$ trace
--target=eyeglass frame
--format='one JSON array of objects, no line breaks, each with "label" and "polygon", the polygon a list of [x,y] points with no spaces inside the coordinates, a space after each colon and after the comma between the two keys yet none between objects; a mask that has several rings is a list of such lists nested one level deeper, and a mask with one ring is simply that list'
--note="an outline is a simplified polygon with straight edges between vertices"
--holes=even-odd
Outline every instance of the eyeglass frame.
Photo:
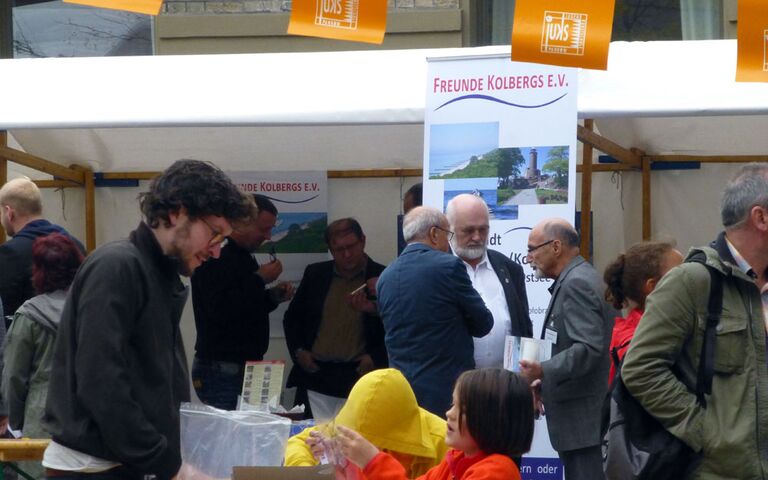
[{"label": "eyeglass frame", "polygon": [[530,254],[543,247],[552,243],[556,241],[558,239],[552,239],[532,247],[527,247],[527,253]]},{"label": "eyeglass frame", "polygon": [[204,217],[198,217],[210,229],[213,234],[211,238],[208,243],[208,247],[214,247],[218,245],[222,248],[227,244],[228,240],[227,236],[213,227]]},{"label": "eyeglass frame", "polygon": [[455,234],[454,232],[447,229],[445,229],[437,225],[435,225],[431,228],[435,228],[442,231],[446,233],[448,241],[450,242],[453,238]]}]

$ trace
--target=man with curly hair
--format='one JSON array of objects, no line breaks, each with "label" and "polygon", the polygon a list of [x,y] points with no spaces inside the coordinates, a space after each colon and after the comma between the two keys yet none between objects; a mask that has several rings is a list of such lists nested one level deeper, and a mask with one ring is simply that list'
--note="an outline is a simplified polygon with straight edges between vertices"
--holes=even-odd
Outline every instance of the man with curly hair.
[{"label": "man with curly hair", "polygon": [[189,398],[189,378],[179,325],[188,292],[178,275],[188,276],[207,259],[218,257],[224,240],[233,230],[233,223],[247,219],[253,206],[253,200],[240,192],[221,170],[209,163],[192,160],[179,160],[151,182],[149,191],[140,195],[140,205],[144,219],[128,238],[104,245],[90,255],[75,276],[63,313],[55,346],[44,424],[53,437],[43,459],[47,477],[148,478],[171,479],[180,469],[179,404]]}]

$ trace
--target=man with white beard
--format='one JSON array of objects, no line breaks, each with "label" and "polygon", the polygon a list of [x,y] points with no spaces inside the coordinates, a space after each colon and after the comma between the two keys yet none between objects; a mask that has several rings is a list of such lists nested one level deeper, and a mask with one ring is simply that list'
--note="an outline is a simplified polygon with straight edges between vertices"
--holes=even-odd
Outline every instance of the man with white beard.
[{"label": "man with white beard", "polygon": [[469,194],[462,194],[453,198],[447,205],[446,214],[452,230],[455,234],[450,243],[453,253],[463,261],[473,285],[493,315],[493,326],[489,334],[480,338],[474,338],[474,357],[477,368],[494,367],[503,368],[504,343],[506,335],[525,337],[531,337],[533,332],[530,319],[523,268],[501,253],[487,248],[489,229],[489,210],[483,198]]}]

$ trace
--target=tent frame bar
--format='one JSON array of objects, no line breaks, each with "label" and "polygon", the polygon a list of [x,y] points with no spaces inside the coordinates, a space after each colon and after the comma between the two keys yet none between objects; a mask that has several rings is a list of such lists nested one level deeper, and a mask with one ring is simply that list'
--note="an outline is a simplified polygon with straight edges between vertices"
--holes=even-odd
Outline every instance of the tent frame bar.
[{"label": "tent frame bar", "polygon": [[[594,119],[584,119],[584,125],[577,125],[577,138],[583,145],[582,164],[576,166],[576,171],[582,174],[581,206],[582,214],[580,250],[583,256],[588,257],[591,240],[591,218],[592,174],[605,172],[638,171],[642,173],[642,240],[651,240],[651,165],[656,162],[742,163],[755,162],[768,162],[768,155],[725,155],[703,156],[679,155],[648,155],[637,149],[623,147],[593,131]],[[85,188],[86,246],[89,252],[96,248],[95,223],[95,173],[87,167],[78,165],[64,166],[10,147],[7,142],[7,131],[0,130],[0,185],[7,183],[9,161],[55,176],[55,180],[35,180],[39,188]],[[379,168],[372,169],[327,170],[328,179],[351,178],[423,177],[423,168]],[[101,174],[105,180],[151,180],[160,172],[110,172]],[[618,160],[615,164],[592,164],[593,148]],[[0,241],[5,241],[5,232],[0,227]]]}]

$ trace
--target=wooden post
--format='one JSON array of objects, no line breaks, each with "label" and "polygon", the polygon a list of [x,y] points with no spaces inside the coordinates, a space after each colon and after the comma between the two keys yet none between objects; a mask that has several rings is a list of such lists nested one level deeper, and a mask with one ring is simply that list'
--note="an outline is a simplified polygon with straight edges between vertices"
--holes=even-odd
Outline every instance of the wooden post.
[{"label": "wooden post", "polygon": [[[7,181],[8,170],[7,166],[8,160],[4,157],[0,156],[0,187],[6,183]],[[4,147],[7,146],[7,131],[0,130],[0,147]],[[4,229],[0,225],[0,243],[4,243],[6,239],[6,233]]]},{"label": "wooden post", "polygon": [[[584,258],[589,259],[589,249],[591,238],[590,234],[591,226],[591,213],[592,163],[593,148],[591,144],[587,143],[583,143],[582,169],[581,213],[580,230],[581,243],[580,248],[581,254]],[[584,129],[590,132],[593,130],[594,122],[592,119],[584,119]]]},{"label": "wooden post", "polygon": [[644,156],[642,160],[642,239],[645,241],[651,240],[651,162],[649,158]]},{"label": "wooden post", "polygon": [[93,171],[89,168],[77,165],[73,165],[69,168],[82,172],[83,176],[83,182],[85,189],[85,208],[86,230],[85,238],[86,242],[86,249],[88,253],[92,252],[96,247],[95,218],[95,181]]}]

